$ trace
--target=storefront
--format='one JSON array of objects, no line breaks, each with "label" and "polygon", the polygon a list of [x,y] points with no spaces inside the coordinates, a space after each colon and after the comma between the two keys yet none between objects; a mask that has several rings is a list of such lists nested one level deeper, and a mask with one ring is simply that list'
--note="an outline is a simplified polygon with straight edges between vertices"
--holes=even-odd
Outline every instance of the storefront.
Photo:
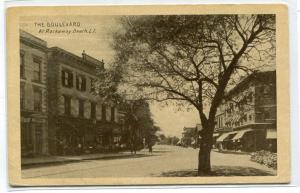
[{"label": "storefront", "polygon": [[237,133],[237,132],[233,131],[235,132],[230,132],[224,133],[220,136],[217,138],[216,143],[217,148],[221,151],[226,150],[230,150],[234,149],[234,147],[232,139]]},{"label": "storefront", "polygon": [[267,129],[266,132],[266,146],[269,151],[273,152],[277,152],[277,132],[275,128],[269,128],[271,129]]},{"label": "storefront", "polygon": [[40,155],[44,155],[48,154],[47,131],[47,120],[46,116],[37,114],[22,114],[21,117],[21,155],[24,157]]}]

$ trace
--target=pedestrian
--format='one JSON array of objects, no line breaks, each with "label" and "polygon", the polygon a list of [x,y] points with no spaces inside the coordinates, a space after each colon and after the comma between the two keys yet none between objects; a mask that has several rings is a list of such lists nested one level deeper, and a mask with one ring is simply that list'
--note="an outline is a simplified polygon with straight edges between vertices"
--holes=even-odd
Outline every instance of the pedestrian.
[{"label": "pedestrian", "polygon": [[78,145],[78,155],[81,155],[82,151],[82,146],[80,142]]},{"label": "pedestrian", "polygon": [[152,144],[150,144],[148,145],[149,151],[149,153],[152,154]]}]

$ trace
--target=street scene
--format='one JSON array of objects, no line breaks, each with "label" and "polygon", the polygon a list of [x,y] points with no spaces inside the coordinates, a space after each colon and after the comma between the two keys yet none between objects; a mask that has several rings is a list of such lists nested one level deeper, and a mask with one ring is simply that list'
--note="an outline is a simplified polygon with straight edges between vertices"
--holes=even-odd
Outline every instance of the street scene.
[{"label": "street scene", "polygon": [[119,16],[37,17],[21,17],[20,22],[20,108],[21,159],[22,178],[67,178],[120,177],[185,177],[208,176],[277,176],[277,113],[276,66],[275,15],[268,14],[262,15],[171,15]]},{"label": "street scene", "polygon": [[[176,146],[162,145],[157,145],[153,147],[153,153],[149,154],[148,150],[143,150],[132,156],[129,152],[125,153],[119,157],[115,158],[85,160],[67,163],[54,163],[36,166],[29,165],[24,167],[21,175],[25,178],[77,178],[100,177],[193,177],[197,176],[197,159],[190,159],[193,157],[197,157],[198,150],[193,148],[184,148]],[[276,174],[276,170],[267,167],[257,163],[250,161],[250,154],[230,154],[232,153],[226,154],[213,151],[212,154],[212,159],[216,161],[211,164],[216,176],[267,176]],[[170,160],[172,160],[172,164],[170,164]],[[237,163],[236,160],[240,160]]]}]

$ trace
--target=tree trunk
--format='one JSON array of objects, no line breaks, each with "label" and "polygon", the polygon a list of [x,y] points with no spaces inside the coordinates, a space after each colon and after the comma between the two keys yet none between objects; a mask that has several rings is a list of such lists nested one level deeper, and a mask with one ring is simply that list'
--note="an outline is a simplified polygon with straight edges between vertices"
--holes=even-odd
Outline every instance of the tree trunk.
[{"label": "tree trunk", "polygon": [[205,138],[200,141],[200,146],[198,158],[198,175],[201,176],[210,175],[211,173],[211,168],[210,155],[212,147],[212,145],[209,139],[207,137],[205,140]]}]

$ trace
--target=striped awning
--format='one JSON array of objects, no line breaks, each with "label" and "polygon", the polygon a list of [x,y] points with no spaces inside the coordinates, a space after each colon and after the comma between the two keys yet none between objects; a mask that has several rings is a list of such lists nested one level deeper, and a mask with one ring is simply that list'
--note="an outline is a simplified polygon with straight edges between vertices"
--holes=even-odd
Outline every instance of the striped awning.
[{"label": "striped awning", "polygon": [[238,132],[232,139],[233,140],[237,140],[242,138],[245,134],[245,133],[250,132],[255,130],[252,129],[247,129],[239,131]]},{"label": "striped awning", "polygon": [[223,133],[219,138],[218,137],[216,141],[219,142],[221,142],[225,140],[229,137],[237,133],[238,132],[229,132],[227,133]]}]

